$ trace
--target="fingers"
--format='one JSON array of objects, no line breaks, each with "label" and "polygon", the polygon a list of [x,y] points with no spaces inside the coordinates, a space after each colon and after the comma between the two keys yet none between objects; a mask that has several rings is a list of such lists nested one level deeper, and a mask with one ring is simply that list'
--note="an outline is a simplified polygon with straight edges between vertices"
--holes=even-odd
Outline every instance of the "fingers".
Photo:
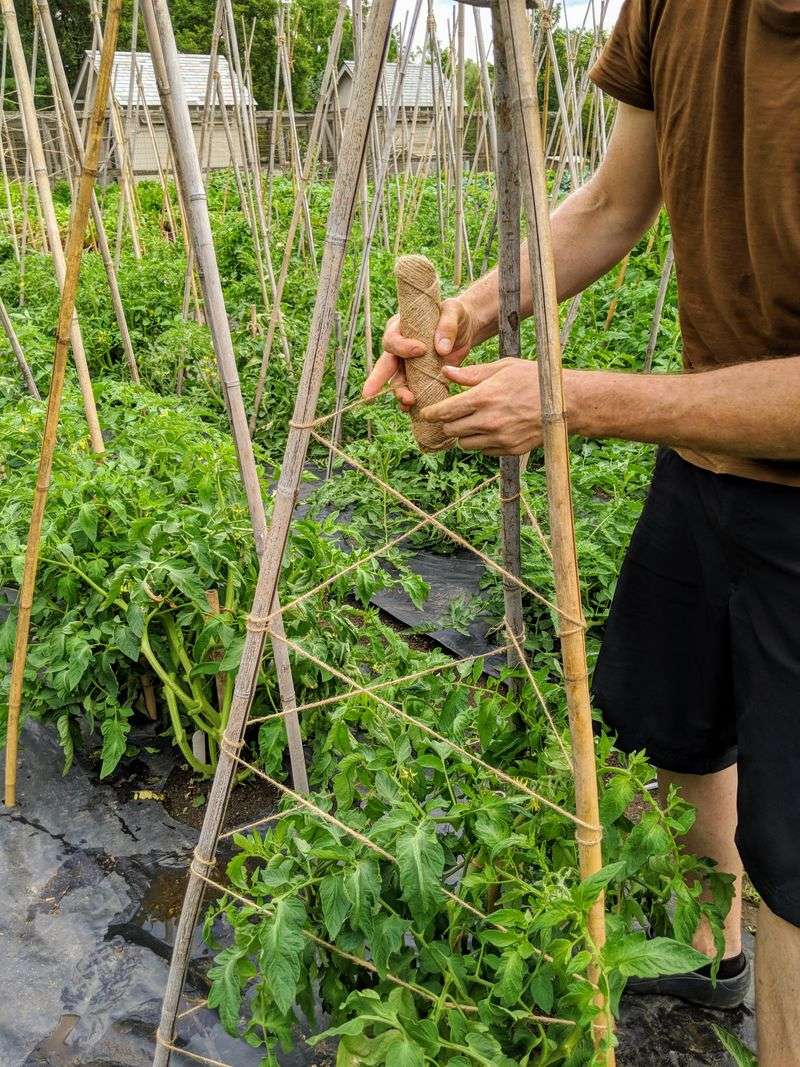
[{"label": "fingers", "polygon": [[469,393],[463,393],[426,407],[422,413],[423,417],[428,421],[434,422],[449,423],[473,414],[475,410],[475,404]]},{"label": "fingers", "polygon": [[442,302],[439,321],[434,336],[434,341],[437,353],[441,356],[446,357],[452,353],[458,340],[462,340],[459,335],[463,314],[463,308],[460,301],[456,299],[448,299]]},{"label": "fingers", "polygon": [[426,347],[424,343],[414,339],[407,338],[401,333],[399,323],[399,316],[395,315],[387,322],[383,340],[383,347],[386,352],[401,359],[420,357],[426,353]]},{"label": "fingers", "polygon": [[396,373],[391,382],[392,391],[396,399],[405,413],[409,412],[413,406],[416,398],[411,390],[408,386],[403,364],[401,363]]},{"label": "fingers", "polygon": [[477,385],[503,370],[507,365],[504,359],[486,364],[479,364],[463,367],[447,366],[443,368],[446,377],[458,384],[469,387]]},{"label": "fingers", "polygon": [[383,388],[394,376],[397,372],[399,367],[399,359],[389,352],[383,352],[375,364],[362,389],[362,398],[366,400],[372,399],[378,395]]},{"label": "fingers", "polygon": [[[524,455],[531,451],[531,447],[528,442],[512,445],[499,446],[496,434],[483,434],[479,433],[464,437],[459,437],[457,443],[459,448],[466,450],[474,450],[481,451],[488,457],[519,456]],[[533,446],[540,447],[540,442]]]}]

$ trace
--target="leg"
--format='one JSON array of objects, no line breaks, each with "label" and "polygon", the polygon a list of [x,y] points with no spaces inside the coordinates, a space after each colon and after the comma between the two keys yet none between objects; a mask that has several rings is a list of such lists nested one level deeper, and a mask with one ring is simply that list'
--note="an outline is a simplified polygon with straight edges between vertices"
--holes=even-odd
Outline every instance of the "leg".
[{"label": "leg", "polygon": [[[697,809],[697,819],[685,840],[688,849],[696,855],[714,860],[720,870],[735,876],[734,897],[725,924],[725,958],[737,956],[741,951],[742,880],[743,868],[734,839],[736,827],[737,769],[735,765],[712,774],[699,775],[660,771],[658,775],[661,794],[665,796],[670,785],[678,787],[684,799]],[[704,921],[698,929],[694,939],[694,947],[712,957],[716,954],[714,944],[708,924]]]},{"label": "leg", "polygon": [[759,1063],[761,1067],[800,1067],[800,929],[775,915],[763,902],[759,910],[756,962],[756,994]]}]

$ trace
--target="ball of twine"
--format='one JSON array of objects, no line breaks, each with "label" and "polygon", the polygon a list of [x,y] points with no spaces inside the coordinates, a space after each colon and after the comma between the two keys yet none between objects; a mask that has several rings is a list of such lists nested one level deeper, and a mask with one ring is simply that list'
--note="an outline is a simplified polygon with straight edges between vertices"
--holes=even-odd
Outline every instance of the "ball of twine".
[{"label": "ball of twine", "polygon": [[435,266],[423,255],[407,255],[398,258],[395,267],[400,327],[401,333],[406,337],[418,340],[426,346],[425,355],[405,360],[406,379],[416,401],[410,413],[414,436],[421,451],[432,452],[447,449],[455,443],[453,438],[446,435],[438,424],[426,421],[422,416],[424,409],[448,397],[448,382],[442,373],[443,362],[434,349],[434,335],[440,312],[440,288]]}]

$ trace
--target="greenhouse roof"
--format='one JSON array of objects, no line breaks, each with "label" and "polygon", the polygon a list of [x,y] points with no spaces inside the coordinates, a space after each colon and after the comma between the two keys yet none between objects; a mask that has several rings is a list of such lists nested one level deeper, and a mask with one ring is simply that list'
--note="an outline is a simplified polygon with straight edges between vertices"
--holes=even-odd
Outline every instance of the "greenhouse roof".
[{"label": "greenhouse roof", "polygon": [[[187,102],[190,107],[200,107],[204,105],[211,56],[204,54],[179,54],[178,59]],[[116,102],[122,106],[127,106],[131,69],[131,52],[115,52],[112,86]],[[148,107],[160,107],[160,100],[150,52],[136,52],[136,61],[141,77],[145,101]],[[234,82],[226,57],[219,55],[216,60],[224,102],[228,107],[234,104]],[[99,53],[86,51],[86,59],[97,71],[99,63]],[[250,103],[252,98],[246,87],[242,87],[241,98],[244,103]],[[134,82],[134,103],[141,102],[138,91]]]},{"label": "greenhouse roof", "polygon": [[[434,106],[434,93],[433,68],[431,64],[408,63],[403,80],[401,105],[412,109],[417,102],[417,94],[419,85],[419,95],[418,102],[420,107],[430,108]],[[388,106],[391,100],[399,65],[395,62],[387,62],[384,66],[383,88],[386,95],[380,94],[378,100],[378,106]],[[354,74],[354,62],[349,60],[344,62],[340,74],[340,80],[345,74],[352,78]],[[450,83],[445,78],[445,85],[449,100],[450,92]]]}]

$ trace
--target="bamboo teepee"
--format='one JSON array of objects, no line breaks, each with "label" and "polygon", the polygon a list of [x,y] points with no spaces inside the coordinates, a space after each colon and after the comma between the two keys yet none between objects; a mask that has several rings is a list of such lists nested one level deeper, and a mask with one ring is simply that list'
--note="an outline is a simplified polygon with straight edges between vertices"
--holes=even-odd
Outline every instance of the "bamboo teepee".
[{"label": "bamboo teepee", "polygon": [[[536,73],[524,0],[492,0],[495,58],[502,70],[498,83],[497,112],[512,119],[497,123],[497,155],[503,158],[498,185],[501,238],[502,341],[504,354],[519,354],[518,330],[519,276],[518,209],[520,190],[529,229],[528,245],[533,288],[556,599],[573,751],[577,814],[573,817],[583,877],[601,869],[601,834],[582,613],[571,500],[569,462],[561,367],[561,347],[550,234],[541,124],[536,101]],[[340,152],[319,273],[318,291],[292,419],[253,600],[247,619],[247,634],[235,685],[233,701],[200,836],[191,867],[164,997],[154,1067],[166,1067],[176,1046],[175,1029],[192,940],[206,886],[209,882],[231,785],[238,767],[246,766],[241,751],[260,672],[266,638],[306,656],[363,693],[370,691],[277,633],[285,612],[278,604],[278,583],[309,445],[313,439],[328,446],[341,459],[375,482],[380,480],[320,432],[320,426],[333,416],[317,417],[317,408],[331,339],[348,238],[362,188],[361,178],[372,140],[372,124],[391,27],[393,0],[375,0],[370,10]],[[519,463],[507,462],[502,469],[506,567],[500,568],[484,555],[478,554],[508,581],[506,629],[516,656],[523,658],[521,612],[514,593],[528,588],[519,576]],[[593,1033],[607,1065],[614,1063],[610,1016],[598,989],[599,1016]],[[172,39],[166,0],[145,0],[145,13],[171,48]],[[590,938],[599,951],[605,937],[604,902],[601,893],[590,912]],[[349,828],[288,787],[272,782],[294,800],[347,833]],[[383,482],[379,483],[420,517],[459,541],[458,536]],[[472,759],[503,781],[538,797],[530,787],[471,755]],[[452,123],[444,128],[444,152],[451,166],[456,160]],[[426,726],[427,731],[466,757],[468,752]],[[405,714],[385,701],[381,702],[394,713]]]}]

